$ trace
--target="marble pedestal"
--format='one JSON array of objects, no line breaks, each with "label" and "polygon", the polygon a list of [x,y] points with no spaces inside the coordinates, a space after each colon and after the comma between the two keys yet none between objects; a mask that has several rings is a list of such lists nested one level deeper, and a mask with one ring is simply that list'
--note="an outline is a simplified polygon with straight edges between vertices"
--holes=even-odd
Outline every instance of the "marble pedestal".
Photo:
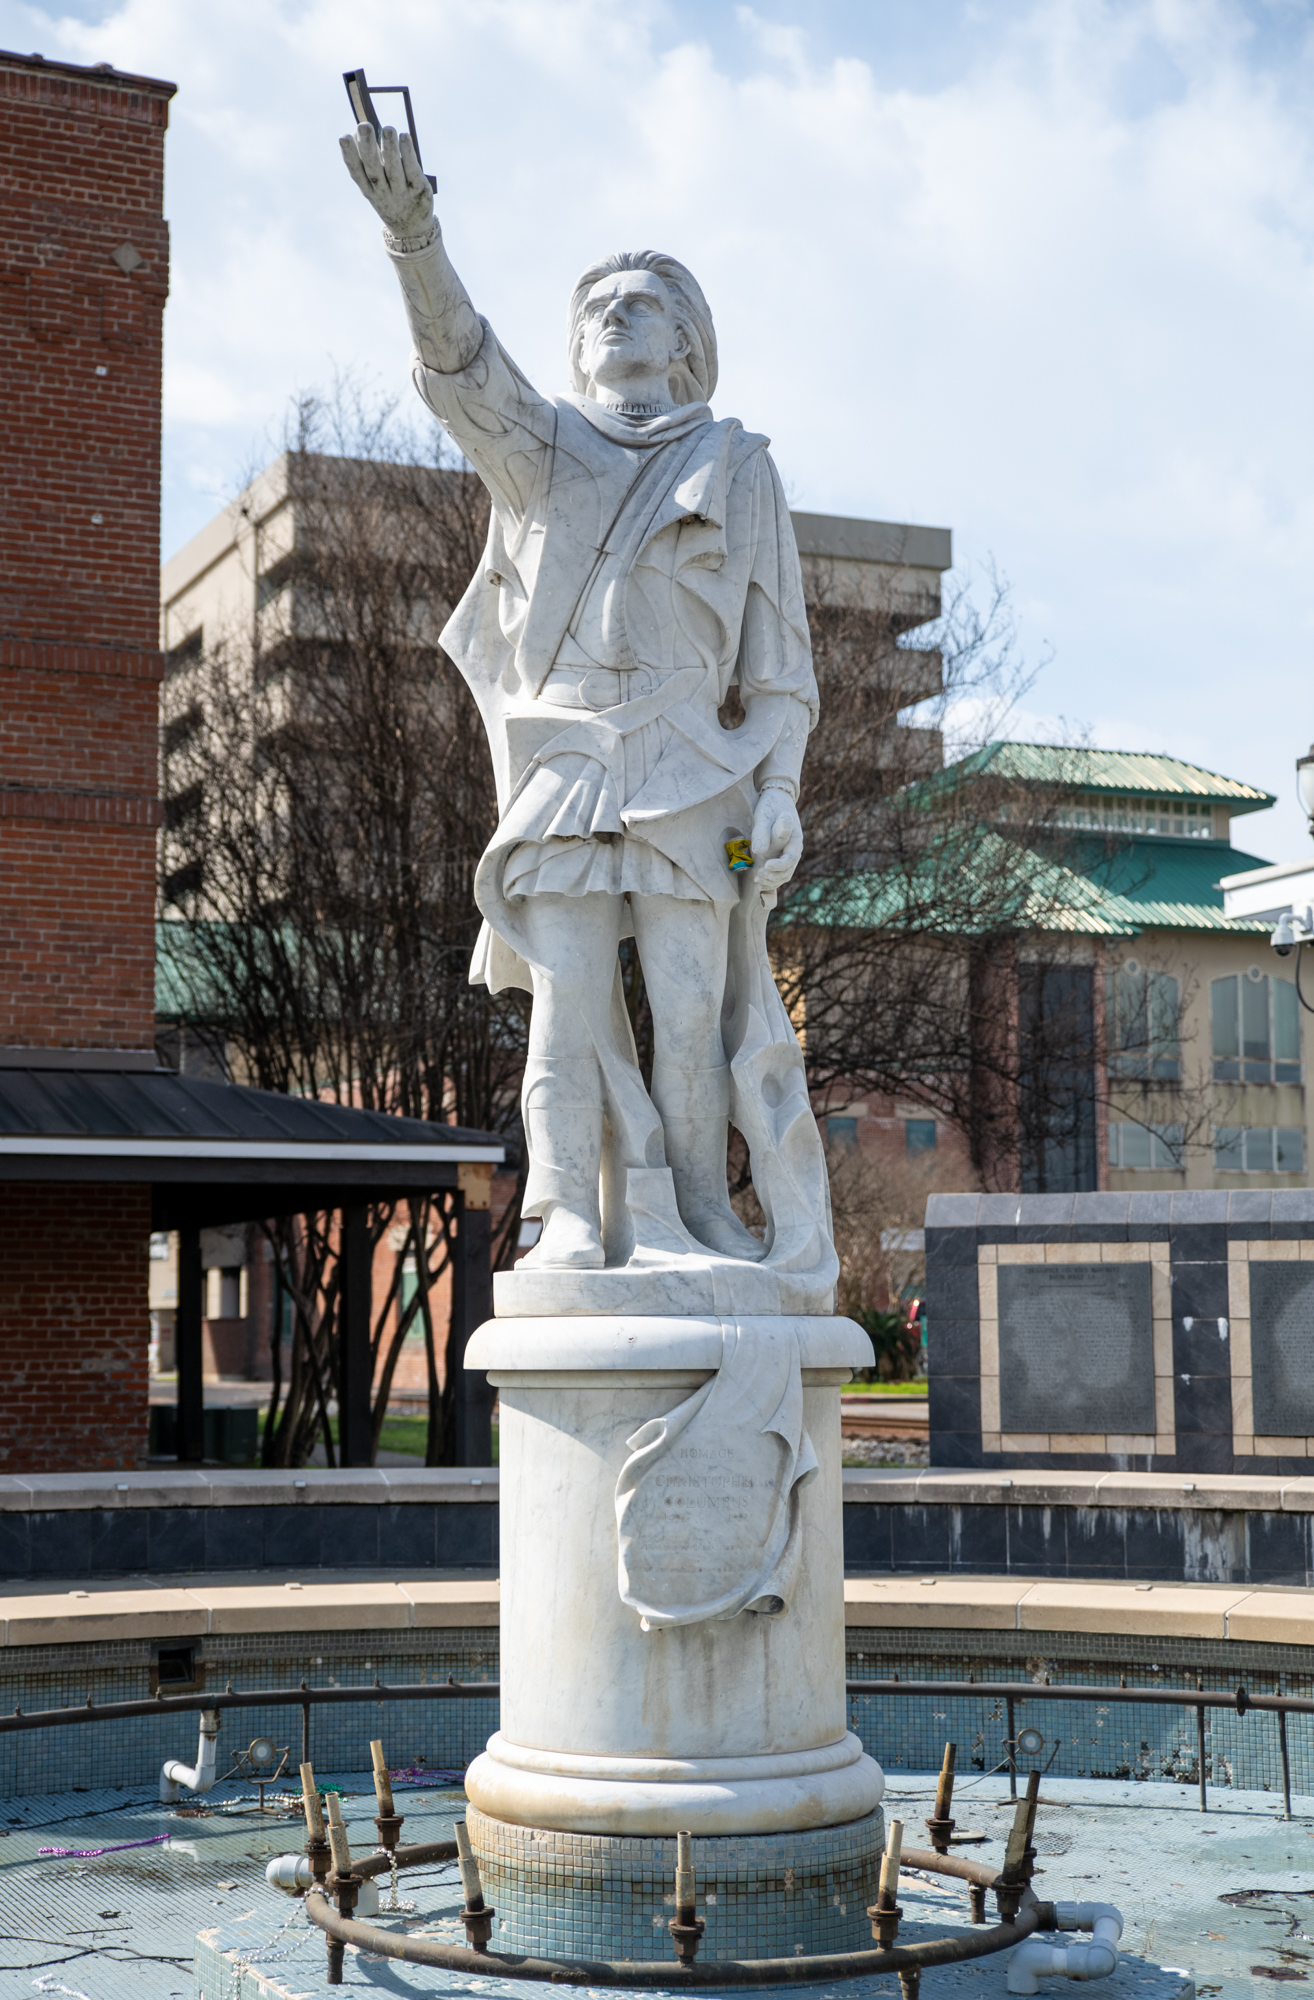
[{"label": "marble pedestal", "polygon": [[[466,1366],[486,1368],[501,1397],[501,1728],[466,1774],[470,1831],[498,1917],[495,1948],[628,1958],[669,1957],[676,1831],[691,1831],[712,1954],[727,1957],[854,1948],[870,1940],[865,1910],[873,1898],[883,1836],[881,1771],[846,1726],[839,1391],[854,1367],[870,1365],[870,1342],[850,1320],[798,1317],[804,1422],[818,1470],[795,1488],[799,1548],[783,1609],[646,1629],[619,1589],[616,1487],[636,1430],[685,1402],[721,1366],[726,1334],[720,1318],[593,1314],[559,1318],[501,1318],[483,1325],[468,1346]],[[695,1452],[672,1452],[670,1474],[683,1487],[690,1471],[700,1485],[692,1532],[715,1546],[723,1497],[737,1476],[734,1436]],[[752,1363],[755,1328],[779,1335],[782,1320],[737,1317],[734,1338]]]},{"label": "marble pedestal", "polygon": [[[853,1322],[824,1316],[798,1319],[806,1425],[820,1468],[797,1492],[803,1552],[786,1610],[648,1631],[618,1593],[615,1488],[638,1427],[682,1402],[718,1367],[723,1329],[717,1318],[597,1317],[486,1322],[470,1342],[466,1365],[487,1369],[500,1394],[502,1595],[501,1729],[467,1773],[468,1797],[493,1820],[571,1833],[670,1836],[683,1828],[702,1836],[789,1832],[853,1823],[873,1813],[884,1789],[881,1773],[845,1725],[839,1390],[853,1368],[869,1363],[870,1343]],[[741,1337],[751,1341],[754,1321],[740,1318]]]}]

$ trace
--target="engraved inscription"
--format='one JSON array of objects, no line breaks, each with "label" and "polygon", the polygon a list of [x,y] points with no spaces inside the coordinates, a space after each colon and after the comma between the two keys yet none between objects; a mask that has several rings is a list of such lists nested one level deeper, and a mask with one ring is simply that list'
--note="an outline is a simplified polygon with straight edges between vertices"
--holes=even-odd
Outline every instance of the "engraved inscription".
[{"label": "engraved inscription", "polygon": [[998,1285],[1001,1420],[1005,1432],[1075,1432],[1149,1435],[1155,1431],[1155,1410],[1151,1276],[1149,1263],[1117,1265],[1086,1264],[999,1266]]},{"label": "engraved inscription", "polygon": [[1255,1434],[1274,1436],[1314,1434],[1314,1264],[1250,1260],[1251,1359]]}]

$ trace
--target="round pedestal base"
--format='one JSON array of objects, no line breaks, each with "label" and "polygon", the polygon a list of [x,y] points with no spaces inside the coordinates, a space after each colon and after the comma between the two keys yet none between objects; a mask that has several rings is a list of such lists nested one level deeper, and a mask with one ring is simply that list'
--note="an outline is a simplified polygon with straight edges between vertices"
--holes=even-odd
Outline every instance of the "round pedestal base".
[{"label": "round pedestal base", "polygon": [[[550,1831],[502,1822],[470,1805],[466,1824],[480,1865],[486,1901],[496,1909],[492,1951],[616,1960],[671,1960],[673,1981],[679,1976],[667,1923],[674,1914],[675,1839]],[[694,1837],[698,1914],[707,1924],[698,1958],[728,1960],[854,1950],[873,1945],[866,1908],[875,1901],[885,1831],[880,1808],[849,1824],[801,1832]]]},{"label": "round pedestal base", "polygon": [[673,1835],[684,1829],[701,1835],[768,1834],[834,1826],[866,1818],[881,1801],[884,1777],[852,1731],[831,1745],[776,1754],[673,1759],[606,1757],[525,1749],[498,1731],[466,1773],[467,1798],[490,1818],[538,1829],[611,1835]]}]

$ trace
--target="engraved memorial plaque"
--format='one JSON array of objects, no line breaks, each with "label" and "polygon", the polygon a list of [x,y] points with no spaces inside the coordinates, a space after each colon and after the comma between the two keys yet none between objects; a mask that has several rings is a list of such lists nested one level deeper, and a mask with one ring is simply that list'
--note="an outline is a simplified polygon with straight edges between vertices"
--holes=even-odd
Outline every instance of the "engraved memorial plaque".
[{"label": "engraved memorial plaque", "polygon": [[1249,1266],[1254,1427],[1256,1435],[1285,1436],[1314,1434],[1314,1264],[1303,1262],[1272,1262],[1252,1260]]},{"label": "engraved memorial plaque", "polygon": [[1080,1432],[1127,1435],[1152,1435],[1156,1429],[1150,1264],[999,1265],[998,1296],[1001,1419],[1003,1431],[1014,1433]]}]

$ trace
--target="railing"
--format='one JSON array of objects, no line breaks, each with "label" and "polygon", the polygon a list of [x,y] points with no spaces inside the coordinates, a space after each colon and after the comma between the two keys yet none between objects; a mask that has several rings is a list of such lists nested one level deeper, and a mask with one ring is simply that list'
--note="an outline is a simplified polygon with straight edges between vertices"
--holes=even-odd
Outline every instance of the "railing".
[{"label": "railing", "polygon": [[[1204,1715],[1209,1708],[1230,1709],[1242,1717],[1254,1708],[1277,1716],[1285,1818],[1291,1819],[1291,1780],[1286,1720],[1287,1714],[1314,1714],[1314,1698],[1252,1693],[1243,1685],[1227,1690],[1149,1688],[1058,1683],[927,1680],[904,1680],[896,1678],[847,1679],[846,1696],[893,1695],[940,1699],[952,1697],[1004,1700],[1007,1719],[1006,1746],[1011,1795],[1016,1797],[1017,1763],[1016,1707],[1028,1701],[1078,1701],[1105,1705],[1142,1704],[1196,1710],[1200,1809],[1208,1811]],[[500,1683],[458,1681],[385,1684],[376,1676],[373,1682],[347,1687],[312,1687],[304,1680],[293,1687],[235,1690],[229,1682],[225,1689],[97,1704],[89,1695],[85,1704],[24,1713],[20,1707],[0,1718],[0,1733],[148,1716],[286,1705],[302,1710],[302,1761],[310,1762],[310,1713],[313,1706],[395,1701],[490,1700],[500,1697]]]},{"label": "railing", "polygon": [[24,1713],[20,1706],[0,1718],[0,1735],[16,1731],[149,1716],[285,1705],[302,1708],[302,1762],[310,1762],[310,1712],[312,1707],[366,1701],[464,1700],[497,1699],[501,1692],[499,1682],[427,1682],[384,1685],[376,1676],[374,1683],[345,1687],[311,1687],[304,1680],[293,1688],[234,1690],[230,1681],[224,1690],[99,1703],[89,1696],[84,1704]]},{"label": "railing", "polygon": [[1011,1796],[1016,1798],[1017,1760],[1016,1704],[1030,1700],[1072,1700],[1110,1705],[1124,1703],[1196,1709],[1200,1810],[1208,1810],[1204,1717],[1208,1708],[1231,1709],[1243,1717],[1251,1708],[1277,1713],[1285,1818],[1291,1819],[1291,1781],[1286,1719],[1288,1713],[1314,1714],[1314,1698],[1253,1693],[1240,1683],[1233,1691],[1196,1689],[1134,1688],[1061,1683],[903,1680],[896,1678],[846,1681],[847,1694],[891,1693],[924,1697],[988,1697],[1004,1700],[1007,1709],[1006,1742]]}]

